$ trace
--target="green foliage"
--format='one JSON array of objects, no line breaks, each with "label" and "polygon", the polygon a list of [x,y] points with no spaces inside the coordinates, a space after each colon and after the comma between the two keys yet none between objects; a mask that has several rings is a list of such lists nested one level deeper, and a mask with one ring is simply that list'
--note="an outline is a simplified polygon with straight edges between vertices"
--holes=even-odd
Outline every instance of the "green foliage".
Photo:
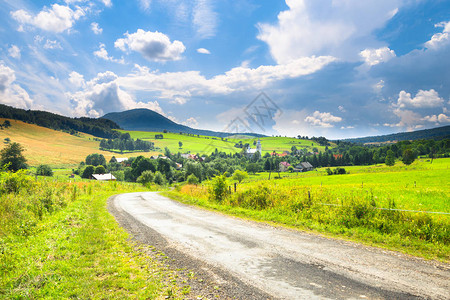
[{"label": "green foliage", "polygon": [[249,163],[246,168],[246,170],[247,172],[255,174],[257,172],[261,171],[261,168],[259,164],[257,163]]},{"label": "green foliage", "polygon": [[92,165],[87,165],[84,169],[82,174],[81,177],[86,179],[90,179],[95,172],[95,167]]},{"label": "green foliage", "polygon": [[23,146],[18,143],[13,143],[9,144],[3,148],[0,152],[0,167],[7,166],[8,170],[15,171],[22,169],[27,169],[26,160],[22,153],[25,150]]},{"label": "green foliage", "polygon": [[395,164],[395,160],[394,153],[392,150],[388,150],[387,153],[385,161],[385,164],[388,166],[393,166]]},{"label": "green foliage", "polygon": [[155,183],[159,185],[164,185],[166,181],[166,180],[164,176],[160,171],[156,171],[155,175],[154,176],[154,180],[153,178],[154,183]]},{"label": "green foliage", "polygon": [[341,168],[339,167],[332,170],[329,168],[326,169],[327,174],[330,175],[342,175],[347,173],[345,169],[346,168]]},{"label": "green foliage", "polygon": [[86,165],[90,165],[97,166],[101,165],[106,166],[106,160],[104,156],[101,154],[95,153],[87,156],[85,160]]},{"label": "green foliage", "polygon": [[153,172],[149,170],[145,170],[147,171],[143,171],[141,175],[137,178],[137,182],[140,183],[145,186],[146,185],[149,183],[153,182],[154,178],[155,177]]},{"label": "green foliage", "polygon": [[43,176],[53,176],[53,171],[49,165],[42,164],[38,166],[36,170],[36,175]]},{"label": "green foliage", "polygon": [[102,165],[97,165],[99,166],[95,167],[94,174],[105,174],[106,172],[106,170],[104,166]]},{"label": "green foliage", "polygon": [[186,180],[188,184],[190,184],[197,185],[199,182],[198,178],[193,174],[190,174],[187,178]]},{"label": "green foliage", "polygon": [[212,198],[218,202],[222,202],[226,197],[228,192],[228,187],[227,180],[225,175],[219,175],[215,177],[213,181],[212,180],[210,195],[211,193]]},{"label": "green foliage", "polygon": [[233,175],[232,178],[234,180],[238,181],[240,183],[247,178],[248,178],[248,173],[244,171],[238,170],[236,170]]},{"label": "green foliage", "polygon": [[403,152],[402,157],[402,161],[405,165],[409,165],[415,161],[416,156],[412,150],[410,149],[405,149]]},{"label": "green foliage", "polygon": [[183,144],[180,140],[178,143],[179,145],[180,150],[181,149],[183,145]]}]

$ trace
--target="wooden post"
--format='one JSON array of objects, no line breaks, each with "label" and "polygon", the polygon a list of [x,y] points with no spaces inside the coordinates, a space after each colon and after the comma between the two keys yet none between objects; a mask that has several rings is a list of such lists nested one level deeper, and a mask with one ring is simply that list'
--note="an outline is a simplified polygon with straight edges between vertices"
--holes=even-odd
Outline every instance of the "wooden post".
[{"label": "wooden post", "polygon": [[236,194],[237,187],[237,183],[234,183],[234,191]]}]

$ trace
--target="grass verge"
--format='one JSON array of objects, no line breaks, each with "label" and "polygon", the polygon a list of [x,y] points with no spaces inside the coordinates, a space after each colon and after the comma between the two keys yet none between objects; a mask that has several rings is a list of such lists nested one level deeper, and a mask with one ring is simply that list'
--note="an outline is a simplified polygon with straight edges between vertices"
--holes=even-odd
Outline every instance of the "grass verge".
[{"label": "grass verge", "polygon": [[[135,184],[107,183],[94,183],[80,182],[73,184],[49,181],[38,184],[34,206],[43,200],[39,191],[48,196],[49,190],[54,195],[52,204],[64,201],[64,205],[53,205],[53,210],[46,210],[35,219],[29,214],[27,219],[17,214],[17,224],[4,224],[0,237],[0,299],[57,299],[61,298],[88,299],[116,299],[131,298],[135,299],[176,298],[181,293],[172,279],[176,275],[159,260],[148,254],[154,249],[130,241],[129,236],[116,222],[106,209],[107,198],[115,194],[138,191],[143,189]],[[25,190],[16,194],[2,194],[0,200],[4,203],[18,200],[18,205],[27,205],[25,197],[31,197]]]}]

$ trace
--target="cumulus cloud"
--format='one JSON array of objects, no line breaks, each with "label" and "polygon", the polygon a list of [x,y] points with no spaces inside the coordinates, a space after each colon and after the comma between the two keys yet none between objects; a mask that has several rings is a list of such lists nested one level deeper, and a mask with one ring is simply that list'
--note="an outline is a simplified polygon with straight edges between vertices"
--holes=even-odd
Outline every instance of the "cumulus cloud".
[{"label": "cumulus cloud", "polygon": [[334,127],[333,123],[341,122],[343,118],[334,116],[330,113],[324,112],[325,113],[318,112],[320,111],[315,111],[312,116],[307,116],[304,121],[314,126],[327,127]]},{"label": "cumulus cloud", "polygon": [[363,1],[355,0],[342,1],[320,0],[285,0],[289,10],[279,12],[277,24],[259,24],[259,33],[258,38],[268,44],[272,57],[279,63],[284,63],[304,56],[319,55],[331,55],[341,58],[355,58],[361,49],[368,45],[373,46],[381,44],[371,35],[375,29],[380,28],[394,15],[400,3],[398,0]]},{"label": "cumulus cloud", "polygon": [[104,60],[122,64],[124,63],[124,59],[123,58],[119,60],[120,59],[116,59],[110,56],[109,55],[105,47],[107,47],[103,44],[100,44],[99,46],[99,50],[95,51],[94,50],[94,55]]},{"label": "cumulus cloud", "polygon": [[437,33],[432,36],[430,40],[425,43],[425,47],[432,49],[436,49],[443,45],[444,44],[448,43],[450,39],[450,21],[446,22],[442,22],[434,25],[436,26],[434,27],[442,27],[443,29],[441,33]]},{"label": "cumulus cloud", "polygon": [[79,7],[75,10],[73,10],[67,6],[57,4],[53,4],[50,8],[44,7],[44,9],[34,16],[28,12],[24,10],[18,10],[11,13],[12,18],[16,20],[20,24],[19,31],[23,31],[25,25],[38,28],[47,31],[58,33],[71,29],[75,22],[86,14],[83,9]]},{"label": "cumulus cloud", "polygon": [[16,79],[14,70],[6,66],[0,60],[0,103],[10,105],[16,107],[27,109],[31,108],[33,102],[28,93],[19,85],[14,83]]},{"label": "cumulus cloud", "polygon": [[20,59],[21,55],[21,51],[19,47],[15,45],[12,45],[8,50],[8,54],[10,57]]},{"label": "cumulus cloud", "polygon": [[435,123],[438,125],[441,124],[450,123],[450,117],[443,113],[442,113],[438,115],[434,115],[426,116],[423,118],[423,120],[428,122]]},{"label": "cumulus cloud", "polygon": [[198,36],[201,38],[209,38],[214,36],[216,31],[217,21],[217,15],[214,11],[212,5],[211,0],[196,0],[196,4],[193,11],[193,24]]},{"label": "cumulus cloud", "polygon": [[127,33],[124,35],[127,37],[116,40],[115,47],[125,52],[129,50],[138,52],[143,55],[146,59],[156,61],[164,61],[177,60],[181,59],[181,55],[186,49],[183,43],[177,40],[171,42],[168,36],[157,31],[156,32],[146,31],[139,29],[135,33],[131,34]]},{"label": "cumulus cloud", "polygon": [[387,47],[381,47],[383,48],[375,49],[366,49],[360,52],[360,56],[364,59],[365,63],[370,66],[376,65],[380,63],[388,61],[394,57],[396,57],[394,50],[392,50]]},{"label": "cumulus cloud", "polygon": [[202,48],[198,48],[197,51],[198,53],[205,54],[210,54],[210,51],[208,49]]},{"label": "cumulus cloud", "polygon": [[84,76],[74,71],[72,71],[69,76],[69,80],[74,86],[78,88],[86,86],[85,85],[85,83]]},{"label": "cumulus cloud", "polygon": [[193,117],[188,118],[185,122],[182,123],[185,125],[190,127],[194,127],[198,126],[198,121]]},{"label": "cumulus cloud", "polygon": [[73,93],[66,93],[71,102],[75,112],[75,115],[83,116],[88,115],[92,117],[99,117],[107,113],[126,110],[134,108],[147,108],[162,114],[164,114],[157,101],[139,102],[135,101],[131,95],[122,89],[120,87],[117,81],[118,77],[115,73],[109,71],[104,73],[100,73],[94,78],[88,82],[83,90]]},{"label": "cumulus cloud", "polygon": [[102,33],[103,31],[103,29],[99,27],[99,24],[95,22],[91,23],[91,30],[92,30],[94,34],[98,35]]},{"label": "cumulus cloud", "polygon": [[438,107],[442,105],[444,101],[434,89],[427,90],[429,91],[419,90],[414,98],[412,98],[410,93],[402,90],[399,95],[396,106],[403,108],[407,107],[422,108],[427,108]]}]

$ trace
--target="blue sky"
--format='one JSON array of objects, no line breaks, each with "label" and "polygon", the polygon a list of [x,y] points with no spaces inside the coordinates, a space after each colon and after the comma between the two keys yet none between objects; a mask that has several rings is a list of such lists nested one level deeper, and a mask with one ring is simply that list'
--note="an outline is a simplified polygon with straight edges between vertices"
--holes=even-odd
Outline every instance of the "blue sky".
[{"label": "blue sky", "polygon": [[[56,0],[50,1],[0,0],[0,103],[28,109],[41,109],[66,115],[99,117],[109,112],[138,108],[152,109],[180,123],[198,128],[225,130],[228,124],[237,118],[244,121],[250,130],[267,134],[323,136],[330,138],[340,138],[373,135],[450,125],[450,0],[379,0],[375,1],[297,0],[275,1],[189,0]],[[277,108],[265,126],[255,126],[249,119],[245,109],[263,91]]]}]

